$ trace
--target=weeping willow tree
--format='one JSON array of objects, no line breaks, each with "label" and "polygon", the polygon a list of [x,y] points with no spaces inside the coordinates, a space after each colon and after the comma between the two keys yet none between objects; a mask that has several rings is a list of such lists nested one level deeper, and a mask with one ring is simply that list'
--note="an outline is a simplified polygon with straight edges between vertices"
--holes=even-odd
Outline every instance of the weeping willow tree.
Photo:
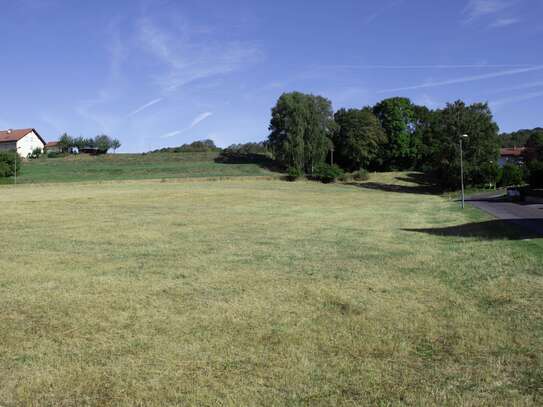
[{"label": "weeping willow tree", "polygon": [[335,127],[331,102],[323,97],[295,92],[283,94],[272,109],[272,116],[269,127],[270,133],[268,140],[268,144],[276,160],[286,167],[294,168],[302,172],[312,173],[317,166],[325,161],[330,145],[330,137]]}]

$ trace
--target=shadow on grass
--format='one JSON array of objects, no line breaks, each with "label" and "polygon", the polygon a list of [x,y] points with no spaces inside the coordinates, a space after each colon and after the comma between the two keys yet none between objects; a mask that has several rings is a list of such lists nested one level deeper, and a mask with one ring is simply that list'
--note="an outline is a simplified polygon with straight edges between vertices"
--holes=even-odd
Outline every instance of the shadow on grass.
[{"label": "shadow on grass", "polygon": [[268,170],[272,172],[281,172],[283,169],[277,162],[270,157],[263,154],[238,154],[240,155],[225,156],[221,155],[213,160],[217,163],[226,164],[252,164],[257,165],[262,168]]},{"label": "shadow on grass", "polygon": [[512,219],[508,220],[494,220],[448,227],[438,228],[401,229],[405,231],[412,232],[424,233],[437,236],[458,237],[471,237],[492,240],[517,240],[534,239],[543,237],[543,219]]},{"label": "shadow on grass", "polygon": [[374,182],[353,183],[349,184],[364,189],[368,189],[389,192],[430,195],[439,194],[444,191],[436,185],[426,174],[420,173],[409,173],[401,177],[396,177],[396,180],[413,184],[409,185],[390,184]]}]

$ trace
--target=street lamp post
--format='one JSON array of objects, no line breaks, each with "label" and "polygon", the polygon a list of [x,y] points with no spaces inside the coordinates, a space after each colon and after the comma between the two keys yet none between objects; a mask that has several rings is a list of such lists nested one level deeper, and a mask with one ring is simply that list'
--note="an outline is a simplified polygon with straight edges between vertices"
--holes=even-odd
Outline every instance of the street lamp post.
[{"label": "street lamp post", "polygon": [[463,139],[467,139],[469,136],[466,134],[464,134],[460,136],[460,160],[461,180],[461,193],[462,209],[466,208],[465,207],[465,199],[464,180],[463,159]]}]

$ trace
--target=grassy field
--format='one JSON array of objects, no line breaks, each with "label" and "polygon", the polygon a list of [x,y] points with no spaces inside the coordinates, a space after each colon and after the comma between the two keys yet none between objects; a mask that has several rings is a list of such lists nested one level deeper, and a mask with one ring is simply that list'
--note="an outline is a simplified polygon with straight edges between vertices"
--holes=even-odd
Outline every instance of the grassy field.
[{"label": "grassy field", "polygon": [[[139,179],[147,179],[201,177],[234,177],[239,176],[270,175],[270,172],[254,164],[222,164],[213,162],[218,153],[155,153],[151,154],[110,154],[102,156],[94,156],[84,155],[42,159],[25,161],[18,179],[18,183],[70,182],[83,181],[97,181]],[[10,179],[0,179],[1,183],[8,184],[14,181]]]},{"label": "grassy field", "polygon": [[374,177],[368,187],[242,179],[213,182],[198,180],[144,181],[7,186],[0,187],[0,241],[0,405],[88,406],[241,405],[372,405],[489,405],[542,405],[543,399],[543,240],[523,236],[474,210],[459,211],[457,203],[431,194],[391,173]]}]

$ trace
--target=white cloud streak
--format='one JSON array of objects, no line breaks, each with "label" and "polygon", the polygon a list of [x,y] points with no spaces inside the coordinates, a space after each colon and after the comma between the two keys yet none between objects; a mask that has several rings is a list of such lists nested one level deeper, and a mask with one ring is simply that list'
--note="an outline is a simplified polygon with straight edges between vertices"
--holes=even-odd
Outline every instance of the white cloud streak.
[{"label": "white cloud streak", "polygon": [[177,130],[165,134],[160,137],[163,138],[170,138],[180,134],[184,131],[180,130]]},{"label": "white cloud streak", "polygon": [[212,112],[205,112],[203,113],[198,115],[191,123],[190,128],[193,128],[206,119],[211,116],[212,116]]},{"label": "white cloud streak", "polygon": [[489,102],[491,106],[497,107],[513,103],[525,101],[537,98],[543,97],[543,91],[539,91],[541,92],[534,92],[521,95],[507,98],[500,99]]},{"label": "white cloud streak", "polygon": [[191,124],[187,128],[180,130],[173,131],[165,134],[160,137],[162,138],[170,138],[176,136],[192,129],[208,118],[214,113],[210,112],[205,112],[198,115],[192,120]]},{"label": "white cloud streak", "polygon": [[456,64],[458,65],[450,64],[428,64],[426,65],[330,65],[329,68],[340,69],[375,69],[398,70],[417,70],[434,69],[438,70],[467,69],[485,69],[508,68],[526,68],[535,67],[535,65],[525,64]]},{"label": "white cloud streak", "polygon": [[226,74],[240,70],[258,61],[261,57],[261,52],[254,44],[233,41],[229,42],[211,41],[205,38],[194,38],[194,32],[183,25],[174,32],[167,31],[155,24],[149,19],[142,19],[138,26],[140,42],[144,49],[165,65],[165,71],[154,78],[156,82],[164,92],[171,92],[181,87],[197,80],[208,78],[213,76]]},{"label": "white cloud streak", "polygon": [[490,24],[490,28],[502,28],[510,26],[519,23],[521,20],[519,18],[515,18],[511,17],[512,18],[504,18],[498,19],[492,23]]},{"label": "white cloud streak", "polygon": [[363,20],[365,24],[370,24],[379,18],[379,17],[397,6],[398,6],[404,2],[404,0],[394,0],[396,1],[392,1],[379,10],[371,14],[370,14]]},{"label": "white cloud streak", "polygon": [[509,1],[503,0],[469,0],[467,5],[464,10],[464,12],[467,16],[466,22],[470,22],[479,18],[487,16],[496,14],[510,7],[513,4]]},{"label": "white cloud streak", "polygon": [[143,105],[134,110],[128,114],[128,117],[133,116],[152,106],[161,102],[162,100],[163,102],[163,98],[156,98],[158,99],[154,99]]},{"label": "white cloud streak", "polygon": [[487,74],[470,76],[445,80],[436,82],[431,82],[409,86],[383,90],[378,91],[377,93],[385,93],[431,88],[473,82],[495,78],[502,77],[543,70],[543,65],[540,65],[531,67],[515,69]]},{"label": "white cloud streak", "polygon": [[489,92],[489,94],[493,94],[502,93],[521,90],[532,89],[540,87],[543,87],[543,81],[535,81],[537,82],[532,82],[514,86],[505,88],[501,88],[495,89]]}]

